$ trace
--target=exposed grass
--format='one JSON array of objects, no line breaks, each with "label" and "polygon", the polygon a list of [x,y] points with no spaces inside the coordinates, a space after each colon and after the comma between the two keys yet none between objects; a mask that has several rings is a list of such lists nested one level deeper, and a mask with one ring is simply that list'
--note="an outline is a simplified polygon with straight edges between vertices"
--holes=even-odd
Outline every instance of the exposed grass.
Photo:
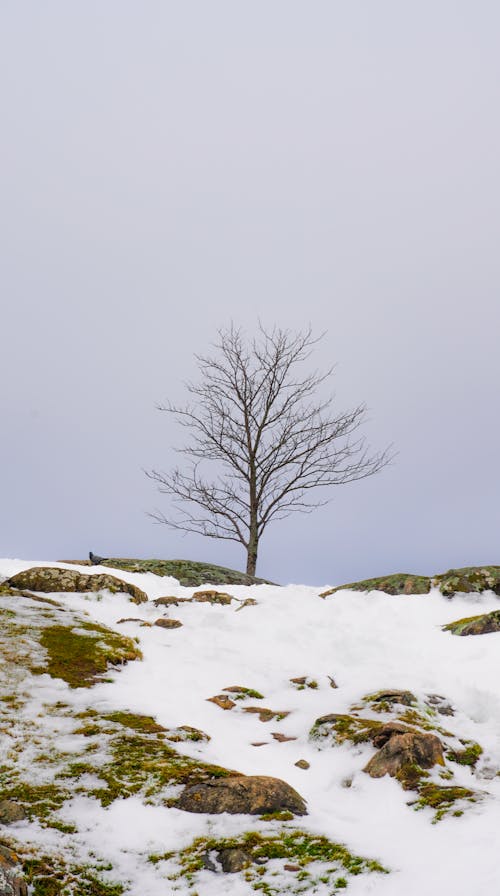
[{"label": "exposed grass", "polygon": [[[248,865],[243,872],[245,878],[256,891],[272,894],[314,893],[323,882],[334,888],[332,892],[345,887],[349,877],[371,872],[389,873],[379,862],[352,854],[344,845],[331,841],[324,837],[286,826],[267,834],[257,831],[249,831],[239,837],[218,839],[198,838],[188,847],[178,853],[170,853],[149,856],[152,863],[173,861],[178,869],[169,878],[174,879],[179,875],[196,885],[195,878],[197,873],[205,869],[207,855],[234,849],[242,850],[248,858]],[[284,864],[295,864],[298,870],[294,876],[284,870]],[[267,867],[267,862],[272,862],[272,866]],[[283,874],[279,870],[280,863]]]},{"label": "exposed grass", "polygon": [[125,891],[122,884],[103,879],[99,872],[105,870],[112,870],[107,867],[101,869],[84,865],[71,864],[64,862],[60,857],[56,861],[48,855],[34,858],[26,858],[23,863],[23,871],[26,881],[32,888],[32,896],[120,896]]},{"label": "exposed grass", "polygon": [[465,787],[455,786],[443,786],[432,782],[428,782],[420,787],[418,800],[413,804],[415,809],[432,808],[435,812],[433,824],[442,819],[445,815],[450,814],[458,816],[464,814],[462,809],[454,809],[454,803],[474,803],[482,798],[482,794]]},{"label": "exposed grass", "polygon": [[102,679],[109,667],[123,664],[131,660],[141,659],[142,655],[134,641],[97,624],[82,622],[78,627],[65,625],[48,626],[40,631],[40,643],[48,652],[47,666],[37,671],[48,672],[52,677],[64,679],[72,688],[83,687],[90,687],[97,681]]}]

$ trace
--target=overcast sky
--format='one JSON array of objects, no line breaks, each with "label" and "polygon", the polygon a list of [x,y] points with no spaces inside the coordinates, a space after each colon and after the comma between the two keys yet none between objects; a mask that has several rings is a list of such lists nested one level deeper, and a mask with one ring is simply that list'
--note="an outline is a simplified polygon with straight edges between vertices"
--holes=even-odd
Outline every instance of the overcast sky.
[{"label": "overcast sky", "polygon": [[146,511],[168,507],[142,469],[171,466],[183,435],[155,403],[184,398],[183,382],[195,375],[193,352],[201,352],[231,320],[253,334],[259,318],[267,325],[328,331],[314,359],[315,366],[337,365],[335,383],[339,411],[365,400],[370,416],[364,431],[375,450],[393,441],[399,453],[394,465],[372,479],[334,490],[332,503],[312,516],[294,517],[269,529],[262,543],[258,573],[281,582],[334,583],[396,571],[435,572],[467,564],[500,563],[499,443],[500,287],[499,219],[500,203],[500,8],[495,0],[350,1],[120,0],[3,1],[0,8],[0,233],[1,324],[0,555],[33,559],[85,557],[89,549],[108,555],[202,559],[243,569],[243,550],[236,545],[177,535],[151,521]]}]

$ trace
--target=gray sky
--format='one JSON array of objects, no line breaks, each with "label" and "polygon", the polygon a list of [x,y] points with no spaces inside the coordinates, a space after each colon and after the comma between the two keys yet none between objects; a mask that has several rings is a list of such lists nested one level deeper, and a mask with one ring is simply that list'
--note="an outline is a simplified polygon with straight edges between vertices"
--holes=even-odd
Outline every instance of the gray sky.
[{"label": "gray sky", "polygon": [[375,449],[394,441],[399,452],[396,463],[377,477],[336,490],[333,503],[313,516],[294,517],[269,529],[262,543],[258,572],[279,581],[337,582],[395,571],[434,572],[465,564],[499,563],[499,302],[500,8],[496,2],[447,0],[352,2],[280,0],[169,2],[3,0],[0,10],[0,228],[1,332],[0,555],[33,558],[83,557],[89,550],[123,556],[190,557],[243,568],[243,551],[236,545],[177,535],[149,520],[146,511],[165,506],[141,468],[169,467],[180,433],[154,403],[183,398],[183,382],[194,374],[193,352],[203,352],[219,327],[233,321],[253,332],[259,317],[268,325],[329,331],[315,357],[319,366],[337,362],[336,388],[339,410],[365,400],[371,410],[365,432]]}]

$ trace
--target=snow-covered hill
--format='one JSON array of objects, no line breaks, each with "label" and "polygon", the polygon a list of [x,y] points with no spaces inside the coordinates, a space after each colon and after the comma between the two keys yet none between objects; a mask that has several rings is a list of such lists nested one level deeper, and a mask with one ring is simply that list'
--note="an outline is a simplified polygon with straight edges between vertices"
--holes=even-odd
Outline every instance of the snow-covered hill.
[{"label": "snow-covered hill", "polygon": [[[496,843],[500,824],[500,633],[461,638],[441,629],[447,622],[499,609],[499,599],[491,592],[445,598],[435,589],[421,596],[341,591],[322,599],[319,589],[301,586],[220,586],[232,599],[191,600],[193,593],[214,588],[182,588],[175,579],[117,570],[115,575],[145,592],[148,602],[131,603],[131,595],[107,591],[38,593],[33,589],[0,588],[3,661],[0,680],[1,744],[0,842],[18,854],[36,895],[72,892],[91,896],[190,894],[315,893],[384,896],[492,894],[500,885]],[[307,816],[278,811],[274,816],[186,811],[175,802],[191,782],[187,771],[170,783],[156,771],[168,765],[168,750],[186,759],[183,769],[211,766],[282,780],[307,801]],[[406,730],[440,738],[444,761],[420,769],[416,778],[372,777],[363,770],[378,750],[369,731],[395,721]],[[105,642],[102,625],[121,636],[109,649],[143,654],[120,667],[112,666],[77,688],[79,636]],[[108,568],[5,560],[0,562],[0,582],[37,565],[94,574],[114,572]],[[223,872],[223,849],[244,852],[241,871]],[[68,657],[60,655],[62,629],[72,632],[68,672],[57,678]],[[7,816],[14,803],[21,807],[17,822]],[[153,624],[160,619],[183,623],[171,628]],[[153,603],[164,596],[180,602]],[[316,720],[334,715],[314,728]]]}]

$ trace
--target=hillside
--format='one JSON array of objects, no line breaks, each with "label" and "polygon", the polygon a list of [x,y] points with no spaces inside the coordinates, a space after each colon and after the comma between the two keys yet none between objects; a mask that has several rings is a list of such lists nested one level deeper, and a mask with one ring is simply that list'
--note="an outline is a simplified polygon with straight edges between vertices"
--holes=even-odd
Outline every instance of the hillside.
[{"label": "hillside", "polygon": [[0,721],[2,741],[0,772],[0,894],[22,896],[29,884],[32,896],[166,896],[201,896],[310,893],[325,896],[346,891],[354,896],[411,896],[494,892],[498,876],[495,840],[500,814],[500,705],[497,684],[500,667],[500,617],[494,567],[451,571],[414,595],[403,582],[396,594],[347,586],[340,590],[199,582],[188,587],[169,576],[115,567],[0,560]]}]

